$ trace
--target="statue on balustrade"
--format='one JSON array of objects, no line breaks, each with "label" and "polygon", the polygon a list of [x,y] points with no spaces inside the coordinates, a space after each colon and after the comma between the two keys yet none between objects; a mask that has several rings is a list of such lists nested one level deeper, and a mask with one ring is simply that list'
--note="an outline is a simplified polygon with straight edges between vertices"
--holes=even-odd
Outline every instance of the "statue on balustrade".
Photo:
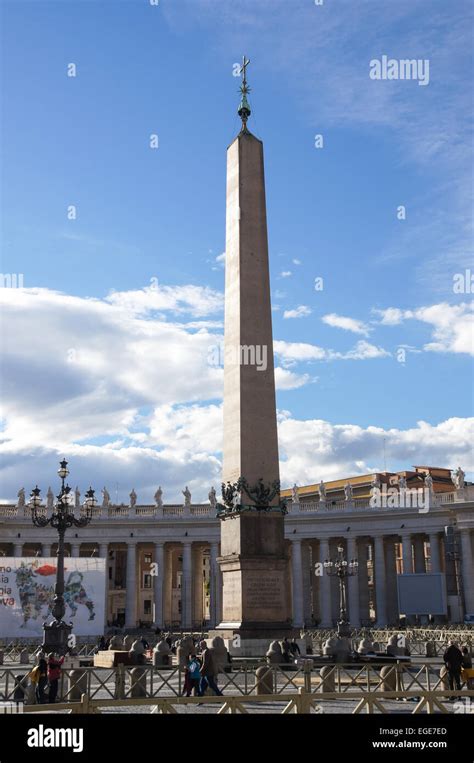
[{"label": "statue on balustrade", "polygon": [[452,480],[457,490],[462,490],[465,486],[465,473],[459,465],[457,470],[452,473]]},{"label": "statue on balustrade", "polygon": [[188,486],[186,486],[184,491],[182,491],[185,500],[184,501],[184,507],[190,507],[191,505],[191,494],[189,490]]},{"label": "statue on balustrade", "polygon": [[54,494],[51,488],[52,487],[48,487],[47,496],[47,509],[49,510],[53,509],[54,501]]},{"label": "statue on balustrade", "polygon": [[21,508],[25,506],[25,488],[21,488],[17,493],[18,501],[17,505],[20,509]]},{"label": "statue on balustrade", "polygon": [[320,502],[324,503],[325,501],[326,503],[326,488],[324,483],[321,479],[319,486],[319,494]]},{"label": "statue on balustrade", "polygon": [[158,508],[162,508],[163,506],[163,502],[162,498],[163,492],[161,486],[159,486],[154,496],[155,503]]},{"label": "statue on balustrade", "polygon": [[75,507],[76,509],[80,509],[80,500],[81,494],[77,485],[74,492],[75,498]]},{"label": "statue on balustrade", "polygon": [[299,502],[298,487],[295,482],[292,488],[292,504],[298,504]]},{"label": "statue on balustrade", "polygon": [[109,508],[111,504],[110,497],[110,495],[105,486],[104,487],[101,492],[103,497],[102,507],[105,508]]},{"label": "statue on balustrade", "polygon": [[344,487],[344,491],[345,497],[346,502],[351,502],[353,499],[353,489],[351,483],[348,482]]},{"label": "statue on balustrade", "polygon": [[133,488],[130,494],[129,493],[130,501],[130,507],[133,508],[136,506],[137,500],[137,495],[134,489]]},{"label": "statue on balustrade", "polygon": [[214,510],[216,507],[217,502],[216,495],[216,491],[214,487],[213,485],[208,495],[211,508]]}]

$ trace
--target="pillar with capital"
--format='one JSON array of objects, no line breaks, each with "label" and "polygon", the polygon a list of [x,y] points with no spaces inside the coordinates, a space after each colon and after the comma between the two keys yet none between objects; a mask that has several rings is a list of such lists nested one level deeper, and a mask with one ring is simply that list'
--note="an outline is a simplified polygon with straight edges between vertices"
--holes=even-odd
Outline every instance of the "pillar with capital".
[{"label": "pillar with capital", "polygon": [[311,622],[312,604],[312,582],[311,559],[312,550],[308,541],[305,541],[302,545],[302,569],[303,613],[303,624],[308,626]]},{"label": "pillar with capital", "polygon": [[[332,627],[331,587],[331,578],[322,570],[322,574],[320,578],[320,627]],[[321,539],[319,546],[319,563],[322,564],[329,558],[329,539]]]},{"label": "pillar with capital", "polygon": [[136,542],[127,541],[126,583],[125,627],[134,628],[137,623],[137,597],[136,586],[137,582],[136,577]]},{"label": "pillar with capital", "polygon": [[374,555],[375,583],[376,605],[376,623],[377,627],[382,627],[386,626],[387,622],[386,593],[386,578],[385,561],[384,536],[375,536],[374,541]]},{"label": "pillar with capital", "polygon": [[415,569],[415,573],[426,573],[425,559],[424,536],[420,534],[416,534],[414,540],[414,553]]},{"label": "pillar with capital", "polygon": [[412,559],[412,541],[410,533],[402,533],[401,537],[402,541],[402,547],[403,569],[403,574],[409,574],[413,572]]},{"label": "pillar with capital", "polygon": [[[353,627],[360,627],[359,585],[359,579],[358,574],[348,576],[348,593],[349,615],[349,621]],[[357,560],[357,538],[351,536],[347,540],[347,561]]]},{"label": "pillar with capital", "polygon": [[164,542],[155,542],[154,547],[154,561],[155,567],[153,568],[155,573],[153,577],[154,605],[154,620],[155,626],[163,630],[164,624],[164,593],[165,567],[164,563],[165,559]]},{"label": "pillar with capital", "polygon": [[210,626],[213,627],[220,621],[220,608],[219,603],[220,583],[219,579],[220,575],[220,571],[217,560],[218,556],[218,543],[213,541],[210,545],[210,568],[209,572],[210,576]]},{"label": "pillar with capital", "polygon": [[103,558],[105,561],[105,593],[104,616],[104,626],[107,626],[108,620],[108,605],[109,583],[109,566],[108,547],[108,543],[100,543],[99,545],[98,554],[99,558]]},{"label": "pillar with capital", "polygon": [[192,544],[191,539],[185,539],[182,544],[182,559],[181,600],[181,623],[183,630],[190,630],[192,627]]},{"label": "pillar with capital", "polygon": [[367,563],[368,561],[368,542],[366,537],[362,537],[357,540],[357,558],[359,563],[358,570],[359,604],[359,614],[362,625],[367,625],[370,621],[370,605],[368,569]]},{"label": "pillar with capital", "polygon": [[291,557],[292,563],[292,589],[293,611],[293,626],[300,629],[303,625],[303,588],[302,565],[301,539],[292,539]]}]

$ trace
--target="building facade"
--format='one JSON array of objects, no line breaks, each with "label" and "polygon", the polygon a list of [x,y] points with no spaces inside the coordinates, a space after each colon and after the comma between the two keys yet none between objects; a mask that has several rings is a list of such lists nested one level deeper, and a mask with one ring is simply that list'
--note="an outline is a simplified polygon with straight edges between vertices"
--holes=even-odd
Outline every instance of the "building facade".
[{"label": "building facade", "polygon": [[[412,472],[372,474],[326,483],[322,489],[317,484],[282,492],[288,499],[288,513],[285,518],[286,549],[290,561],[288,583],[294,627],[333,626],[339,615],[338,580],[321,573],[322,562],[337,555],[337,547],[342,545],[347,558],[359,560],[359,574],[348,579],[349,616],[352,625],[398,625],[400,620],[397,591],[397,574],[440,572],[445,578],[448,608],[447,618],[437,616],[436,621],[459,622],[474,611],[474,485],[455,486],[448,478],[449,471],[416,466]],[[108,505],[96,509],[92,523],[83,530],[70,529],[66,535],[67,551],[71,556],[99,556],[107,559],[107,623],[132,627],[143,624],[187,630],[215,626],[221,621],[222,579],[218,563],[221,524],[210,504],[186,505]],[[0,505],[0,556],[55,556],[57,535],[49,528],[39,530],[32,525],[29,507],[20,503]],[[428,473],[434,482],[426,506],[402,506],[400,476],[408,486],[423,484]],[[380,501],[373,501],[374,484],[380,487]],[[384,499],[384,486],[394,488],[392,492]]]}]

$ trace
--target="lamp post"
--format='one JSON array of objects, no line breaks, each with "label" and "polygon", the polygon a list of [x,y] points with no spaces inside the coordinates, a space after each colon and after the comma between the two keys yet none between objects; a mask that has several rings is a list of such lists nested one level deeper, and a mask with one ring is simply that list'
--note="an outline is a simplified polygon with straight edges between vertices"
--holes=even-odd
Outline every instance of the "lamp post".
[{"label": "lamp post", "polygon": [[46,653],[52,653],[64,654],[72,647],[69,638],[73,626],[63,621],[65,613],[64,588],[64,546],[66,529],[73,526],[80,527],[86,527],[92,519],[93,509],[97,503],[94,494],[94,490],[90,487],[86,494],[80,517],[76,517],[71,506],[72,500],[71,489],[65,481],[69,473],[67,460],[63,459],[60,463],[58,474],[61,480],[61,489],[51,515],[47,516],[47,510],[41,504],[40,490],[37,486],[31,491],[29,505],[34,525],[41,528],[49,525],[58,531],[57,569],[55,591],[52,608],[53,622],[44,625],[44,641],[42,647]]},{"label": "lamp post", "polygon": [[337,631],[339,637],[348,637],[350,634],[350,624],[347,615],[346,579],[350,576],[358,574],[358,560],[353,560],[347,561],[344,557],[344,549],[342,545],[338,545],[338,556],[336,560],[326,560],[323,565],[325,570],[328,575],[338,577],[339,583],[340,607],[340,613]]}]

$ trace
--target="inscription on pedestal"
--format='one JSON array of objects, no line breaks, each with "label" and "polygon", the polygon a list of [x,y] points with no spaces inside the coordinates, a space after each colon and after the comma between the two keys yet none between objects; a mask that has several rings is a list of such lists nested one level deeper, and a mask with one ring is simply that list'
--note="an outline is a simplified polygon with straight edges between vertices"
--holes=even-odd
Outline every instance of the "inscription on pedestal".
[{"label": "inscription on pedestal", "polygon": [[279,608],[282,602],[281,579],[278,575],[268,576],[262,579],[248,580],[246,588],[246,606],[253,608],[274,608]]}]

